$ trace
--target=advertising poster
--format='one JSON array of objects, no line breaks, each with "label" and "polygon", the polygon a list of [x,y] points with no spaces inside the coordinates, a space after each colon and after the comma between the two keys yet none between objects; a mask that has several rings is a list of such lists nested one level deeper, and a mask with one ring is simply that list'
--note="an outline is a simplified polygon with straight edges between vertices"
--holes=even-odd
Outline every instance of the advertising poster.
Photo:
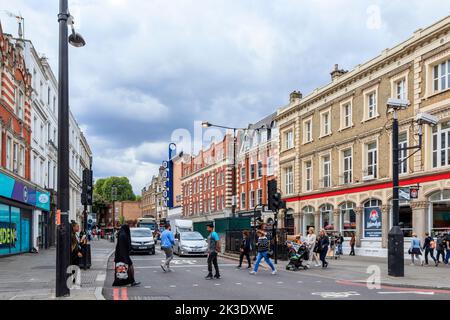
[{"label": "advertising poster", "polygon": [[382,220],[381,209],[379,208],[365,208],[364,215],[364,237],[367,238],[381,238],[382,236]]}]

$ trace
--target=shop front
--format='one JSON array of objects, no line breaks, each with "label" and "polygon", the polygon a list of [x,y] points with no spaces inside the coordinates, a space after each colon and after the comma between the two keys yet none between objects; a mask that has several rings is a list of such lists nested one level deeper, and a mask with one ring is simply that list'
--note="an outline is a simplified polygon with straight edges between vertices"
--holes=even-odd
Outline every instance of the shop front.
[{"label": "shop front", "polygon": [[39,216],[44,212],[48,213],[50,209],[50,194],[44,191],[40,191],[31,185],[0,172],[0,256],[10,255],[30,252],[31,249],[37,247],[38,237]]}]

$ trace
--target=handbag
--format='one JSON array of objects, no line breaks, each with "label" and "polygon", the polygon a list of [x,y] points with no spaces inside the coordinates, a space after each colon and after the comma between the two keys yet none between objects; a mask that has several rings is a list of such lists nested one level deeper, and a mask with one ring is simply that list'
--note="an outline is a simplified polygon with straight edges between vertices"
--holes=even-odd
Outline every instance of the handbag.
[{"label": "handbag", "polygon": [[127,280],[128,278],[128,272],[129,268],[128,264],[122,263],[124,262],[120,262],[115,264],[115,270],[116,278],[120,280]]}]

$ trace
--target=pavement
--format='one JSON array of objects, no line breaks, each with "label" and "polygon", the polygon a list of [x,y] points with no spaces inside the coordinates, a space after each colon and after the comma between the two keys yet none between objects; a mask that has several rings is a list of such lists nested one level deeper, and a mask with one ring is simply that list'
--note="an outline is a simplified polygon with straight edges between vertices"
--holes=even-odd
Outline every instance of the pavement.
[{"label": "pavement", "polygon": [[81,285],[79,289],[72,289],[70,297],[60,298],[55,298],[56,258],[56,248],[41,251],[37,254],[26,254],[0,258],[0,294],[0,300],[105,300],[101,293],[106,276],[106,270],[108,258],[114,251],[114,244],[106,240],[96,240],[91,242],[91,249],[92,265],[90,269],[85,271],[81,270]]},{"label": "pavement", "polygon": [[[257,275],[250,275],[246,268],[236,269],[235,257],[220,256],[219,262],[222,278],[218,280],[204,280],[207,273],[206,258],[202,257],[175,257],[172,263],[172,272],[166,273],[161,269],[160,265],[164,259],[164,254],[157,248],[156,255],[136,255],[132,257],[135,269],[135,276],[137,281],[142,282],[139,287],[124,287],[118,288],[112,287],[114,276],[114,263],[110,257],[103,295],[108,300],[181,300],[185,301],[206,300],[306,300],[384,300],[388,299],[415,300],[450,300],[450,290],[423,288],[419,287],[407,288],[400,285],[396,286],[392,285],[368,286],[366,282],[360,282],[369,276],[364,266],[354,267],[355,262],[364,261],[366,266],[375,265],[371,259],[367,260],[362,258],[353,261],[346,257],[336,261],[331,261],[328,269],[316,268],[294,272],[285,270],[285,262],[278,262],[278,274],[273,275],[264,263]],[[439,276],[433,282],[447,282],[450,269],[436,268]],[[425,269],[421,267],[425,271],[431,271],[431,267]],[[379,269],[384,270],[381,264]]]},{"label": "pavement", "polygon": [[[429,265],[421,266],[416,261],[416,265],[411,266],[411,260],[405,260],[405,277],[398,278],[389,276],[388,271],[387,258],[369,257],[343,255],[336,259],[329,257],[327,261],[332,265],[323,276],[337,281],[357,283],[367,283],[369,276],[372,280],[375,275],[379,275],[379,280],[377,279],[381,285],[394,286],[409,288],[415,288],[438,289],[450,290],[450,267],[441,263],[437,268],[430,257]],[[226,253],[222,256],[238,261],[238,255]],[[280,268],[284,269],[288,262],[286,261],[279,261]]]}]

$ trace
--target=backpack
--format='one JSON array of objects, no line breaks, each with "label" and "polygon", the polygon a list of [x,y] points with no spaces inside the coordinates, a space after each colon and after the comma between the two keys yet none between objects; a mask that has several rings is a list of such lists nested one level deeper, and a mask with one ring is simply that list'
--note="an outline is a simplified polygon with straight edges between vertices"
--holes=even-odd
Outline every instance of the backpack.
[{"label": "backpack", "polygon": [[438,237],[437,240],[437,249],[439,250],[443,250],[444,248],[443,238],[442,237]]}]

